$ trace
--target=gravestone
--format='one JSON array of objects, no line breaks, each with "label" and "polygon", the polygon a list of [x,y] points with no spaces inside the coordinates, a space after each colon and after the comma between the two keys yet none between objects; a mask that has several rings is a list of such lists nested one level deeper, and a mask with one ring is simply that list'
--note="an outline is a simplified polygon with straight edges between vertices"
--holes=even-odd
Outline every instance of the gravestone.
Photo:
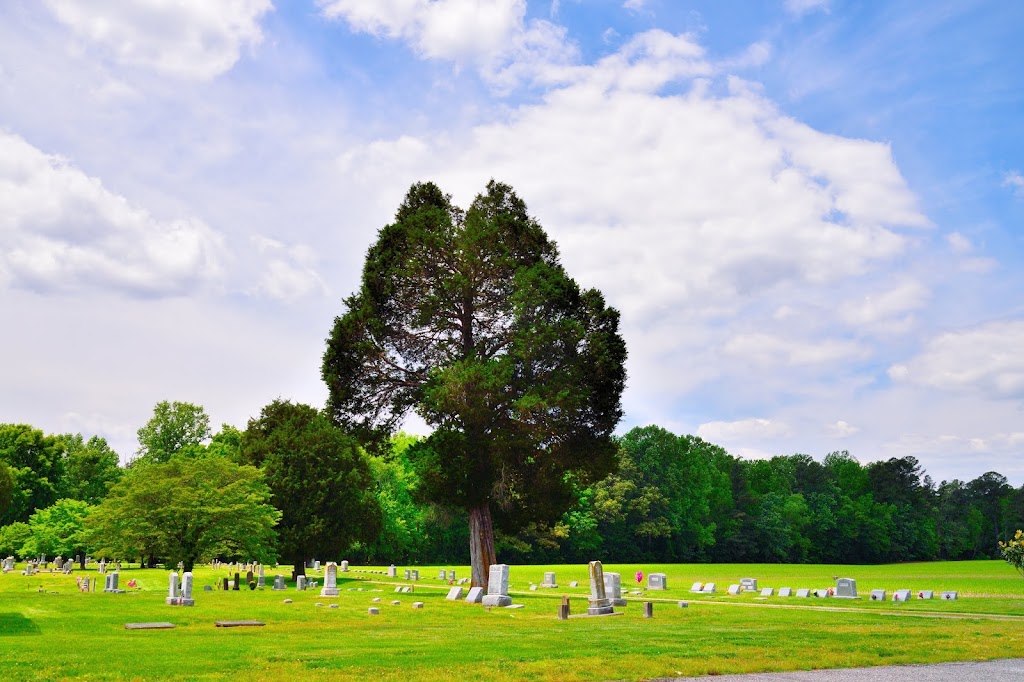
[{"label": "gravestone", "polygon": [[958,591],[943,591],[941,594],[941,599],[946,600],[958,600]]},{"label": "gravestone", "polygon": [[663,573],[651,573],[648,577],[648,590],[667,590],[667,576]]},{"label": "gravestone", "polygon": [[830,598],[831,594],[829,589],[817,589],[813,591],[814,596],[818,598]]},{"label": "gravestone", "polygon": [[451,588],[446,596],[446,600],[454,601],[461,600],[463,593],[463,588],[457,586]]},{"label": "gravestone", "polygon": [[412,578],[410,578],[414,581],[418,581],[419,579],[419,571],[414,569],[411,573],[412,573]]},{"label": "gravestone", "polygon": [[857,594],[856,582],[854,579],[846,578],[840,578],[836,580],[835,594],[835,598],[855,599],[859,598]]},{"label": "gravestone", "polygon": [[757,579],[751,578],[742,578],[740,584],[741,590],[745,592],[758,592],[758,583]]},{"label": "gravestone", "polygon": [[397,577],[397,570],[395,565],[391,564],[387,570],[387,577],[393,578]]},{"label": "gravestone", "polygon": [[886,601],[886,590],[882,589],[875,589],[871,590],[869,598],[872,601]]},{"label": "gravestone", "polygon": [[438,576],[440,580],[446,580],[447,578],[447,571],[444,569],[440,569],[439,572],[439,576]]},{"label": "gravestone", "polygon": [[644,618],[653,618],[653,606],[654,606],[653,602],[644,602],[643,609],[643,614]]},{"label": "gravestone", "polygon": [[780,588],[778,592],[778,596],[783,597],[792,597],[792,588],[784,587],[785,588]]},{"label": "gravestone", "polygon": [[379,615],[380,613],[380,609],[376,607],[369,607],[368,610],[368,615]]},{"label": "gravestone", "polygon": [[106,573],[106,569],[107,565],[105,559],[101,559],[100,563],[99,564],[99,573],[104,574]]},{"label": "gravestone", "polygon": [[727,593],[731,595],[738,595],[740,591],[740,585],[737,584],[733,584],[728,587]]},{"label": "gravestone", "polygon": [[226,591],[229,589],[229,578],[225,577],[224,579],[223,577],[223,590]]},{"label": "gravestone", "polygon": [[701,593],[703,586],[703,582],[695,582],[690,589],[690,593]]},{"label": "gravestone", "polygon": [[893,596],[893,602],[907,602],[910,598],[910,589],[902,589],[894,591]]},{"label": "gravestone", "polygon": [[508,606],[512,603],[511,597],[508,596],[509,568],[508,564],[496,564],[489,567],[488,593],[482,598],[481,603],[485,606],[497,606],[501,607]]},{"label": "gravestone", "polygon": [[275,575],[274,580],[273,590],[278,591],[285,590],[286,586],[282,575]]},{"label": "gravestone", "polygon": [[456,579],[456,571],[451,569],[448,573],[448,580],[451,581],[455,581]]},{"label": "gravestone", "polygon": [[258,568],[257,582],[257,586],[261,588],[265,587],[265,576],[264,567],[261,563]]},{"label": "gravestone", "polygon": [[934,592],[931,590],[923,590],[918,593],[918,599],[927,599],[929,600],[933,598]]},{"label": "gravestone", "polygon": [[63,567],[63,560],[62,556],[58,555],[54,560],[54,566],[55,570],[61,570]]},{"label": "gravestone", "polygon": [[603,564],[599,561],[593,561],[589,563],[590,587],[590,597],[587,615],[592,616],[599,616],[610,615],[614,613],[614,608],[607,597],[605,589],[603,570]]},{"label": "gravestone", "polygon": [[168,596],[164,602],[168,605],[177,605],[179,597],[179,578],[177,572],[171,572],[169,575],[169,585]]},{"label": "gravestone", "polygon": [[236,571],[234,576],[233,591],[240,591],[240,573]]},{"label": "gravestone", "polygon": [[246,584],[252,583],[254,579],[254,574],[252,570],[247,570],[246,577]]},{"label": "gravestone", "polygon": [[192,572],[185,572],[182,578],[182,589],[181,596],[179,601],[182,606],[194,606],[195,602],[192,596],[194,580]]},{"label": "gravestone", "polygon": [[341,571],[344,572],[349,572],[349,563],[346,559],[341,562]]},{"label": "gravestone", "polygon": [[404,579],[408,581],[409,580],[411,579],[411,570],[409,569],[405,569],[404,572]]},{"label": "gravestone", "polygon": [[469,603],[481,603],[484,593],[482,587],[476,586],[478,587],[471,587],[468,592],[465,601]]},{"label": "gravestone", "polygon": [[296,584],[296,591],[305,591],[307,586],[307,580],[305,575],[301,575],[297,577]]},{"label": "gravestone", "polygon": [[314,560],[313,563],[313,569],[318,572],[321,568],[321,562],[318,560]]},{"label": "gravestone", "polygon": [[796,592],[796,597],[801,598],[808,598],[810,595],[810,590],[807,588],[799,588]]},{"label": "gravestone", "polygon": [[123,592],[118,589],[119,577],[119,573],[115,571],[115,572],[106,575],[106,586],[103,592],[112,593],[118,593]]},{"label": "gravestone", "polygon": [[604,577],[605,592],[607,597],[613,606],[618,606],[623,607],[627,605],[626,600],[622,597],[621,588],[621,574],[614,572],[603,573]]},{"label": "gravestone", "polygon": [[701,593],[707,594],[716,592],[716,585],[713,581],[708,583],[704,584],[703,589],[702,587]]},{"label": "gravestone", "polygon": [[578,587],[578,581],[572,581],[569,583],[569,587],[573,588]]},{"label": "gravestone", "polygon": [[540,585],[541,588],[557,588],[556,576],[555,572],[545,572],[543,581]]},{"label": "gravestone", "polygon": [[333,562],[327,562],[325,570],[325,581],[324,586],[321,591],[321,596],[338,596],[339,592],[337,586],[337,564]]},{"label": "gravestone", "polygon": [[415,609],[421,609],[425,606],[423,602],[414,602],[411,606]]},{"label": "gravestone", "polygon": [[774,592],[774,588],[767,587],[760,590],[760,596],[765,597],[773,596]]}]

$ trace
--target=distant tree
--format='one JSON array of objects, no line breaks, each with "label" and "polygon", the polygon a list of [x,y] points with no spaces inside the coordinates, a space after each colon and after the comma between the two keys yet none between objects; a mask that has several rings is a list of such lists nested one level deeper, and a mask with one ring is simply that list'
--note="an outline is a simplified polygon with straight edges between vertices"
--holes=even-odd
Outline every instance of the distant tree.
[{"label": "distant tree", "polygon": [[57,500],[60,483],[63,476],[61,450],[55,438],[27,425],[0,424],[0,462],[6,463],[13,478],[13,484],[7,509],[0,517],[0,526],[17,521],[26,521],[35,510],[48,507]]},{"label": "distant tree", "polygon": [[5,514],[13,502],[15,490],[15,478],[10,466],[4,461],[0,460],[0,518],[3,518]]},{"label": "distant tree", "polygon": [[30,539],[32,532],[28,523],[22,522],[17,522],[1,527],[0,528],[0,557],[5,557],[11,555],[21,558],[28,556],[22,553],[26,543]]},{"label": "distant tree", "polygon": [[621,416],[620,398],[624,385],[625,345],[618,333],[619,316],[596,290],[581,291],[560,265],[556,247],[509,186],[492,181],[464,213],[434,183],[413,184],[397,212],[394,223],[383,228],[367,255],[359,291],[345,301],[347,311],[334,322],[321,370],[329,391],[328,409],[335,422],[381,444],[412,409],[434,429],[431,435],[411,448],[409,456],[418,471],[424,497],[468,512],[473,585],[487,585],[487,566],[496,562],[494,527],[513,533],[533,522],[554,522],[573,505],[578,489],[611,473],[616,463],[612,433]]},{"label": "distant tree", "polygon": [[154,408],[153,416],[137,433],[139,445],[134,462],[163,463],[168,461],[177,454],[194,455],[202,453],[202,444],[210,438],[211,433],[208,415],[202,407],[191,403],[160,401]]},{"label": "distant tree", "polygon": [[55,437],[63,458],[63,476],[59,486],[59,492],[62,497],[83,501],[89,504],[97,504],[106,494],[109,487],[119,479],[124,471],[119,465],[120,461],[117,453],[110,448],[106,440],[98,436],[93,436],[86,442],[81,434],[65,434]]},{"label": "distant tree", "polygon": [[206,455],[224,457],[234,462],[241,463],[241,456],[240,452],[241,444],[242,432],[237,428],[227,424],[222,424],[220,431],[212,436],[211,442],[206,447]]},{"label": "distant tree", "polygon": [[132,467],[87,518],[88,536],[92,550],[108,557],[142,557],[149,560],[162,559],[171,564],[184,563],[186,570],[191,570],[195,564],[216,557],[248,559],[271,563],[276,557],[274,527],[282,514],[269,504],[271,493],[258,469],[248,466],[241,466],[221,457],[174,458],[166,463]]},{"label": "distant tree", "polygon": [[52,557],[60,555],[70,560],[80,556],[80,566],[84,567],[84,560],[87,546],[84,521],[92,507],[87,502],[71,499],[60,499],[52,506],[34,513],[28,523],[31,534],[22,547],[22,556],[31,556],[42,554]]},{"label": "distant tree", "polygon": [[312,406],[276,400],[262,409],[259,419],[251,419],[240,441],[240,454],[244,462],[261,468],[272,493],[271,501],[282,513],[279,528],[281,554],[293,564],[294,576],[304,573],[305,561],[318,553],[335,557],[357,540],[373,541],[380,528],[380,513],[368,460],[356,442]]}]

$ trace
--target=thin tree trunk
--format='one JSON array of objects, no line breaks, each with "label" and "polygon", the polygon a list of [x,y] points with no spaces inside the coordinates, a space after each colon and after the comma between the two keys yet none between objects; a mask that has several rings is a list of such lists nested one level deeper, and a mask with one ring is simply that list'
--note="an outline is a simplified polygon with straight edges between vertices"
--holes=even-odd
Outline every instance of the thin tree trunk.
[{"label": "thin tree trunk", "polygon": [[494,547],[494,533],[489,506],[485,503],[469,510],[470,541],[471,561],[472,585],[482,587],[486,592],[488,585],[489,567],[497,562],[496,553]]},{"label": "thin tree trunk", "polygon": [[293,560],[293,565],[292,580],[297,582],[297,578],[301,575],[305,576],[305,565],[306,559],[302,556],[296,556]]}]

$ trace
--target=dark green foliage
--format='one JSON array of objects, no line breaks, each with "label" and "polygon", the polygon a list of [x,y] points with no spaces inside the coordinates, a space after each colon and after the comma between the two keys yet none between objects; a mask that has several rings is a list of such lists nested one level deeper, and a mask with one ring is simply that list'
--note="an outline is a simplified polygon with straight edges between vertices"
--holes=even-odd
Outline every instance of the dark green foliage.
[{"label": "dark green foliage", "polygon": [[355,441],[312,406],[276,400],[262,409],[260,418],[250,420],[240,440],[240,456],[243,462],[260,467],[272,493],[271,503],[283,513],[278,527],[280,552],[301,572],[306,560],[316,555],[337,556],[356,541],[373,541],[380,529],[380,508],[376,497],[369,462]]},{"label": "dark green foliage", "polygon": [[[599,480],[614,468],[616,447],[611,433],[621,417],[620,398],[624,383],[625,346],[618,334],[618,312],[606,306],[600,292],[580,289],[559,264],[557,249],[509,186],[492,181],[464,213],[431,182],[412,186],[398,210],[394,223],[383,228],[367,255],[360,291],[346,300],[347,313],[335,320],[324,357],[322,374],[329,390],[328,409],[333,419],[368,442],[381,445],[412,409],[435,430],[409,450],[424,498],[469,511],[473,538],[480,530],[485,558],[494,559],[490,525],[513,532],[537,521],[554,521],[573,504],[579,485]],[[474,552],[474,577],[481,564]]]},{"label": "dark green foliage", "polygon": [[89,504],[96,504],[102,500],[111,485],[121,478],[123,471],[119,466],[119,455],[111,449],[104,438],[93,436],[86,442],[81,434],[64,434],[56,437],[62,453],[63,459],[63,475],[59,488],[62,497],[85,502]]},{"label": "dark green foliage", "polygon": [[58,499],[60,485],[63,475],[63,463],[60,446],[54,436],[44,435],[42,431],[27,425],[0,424],[0,461],[6,464],[13,479],[8,507],[0,517],[0,526],[17,521],[26,521],[35,510],[48,507]]}]

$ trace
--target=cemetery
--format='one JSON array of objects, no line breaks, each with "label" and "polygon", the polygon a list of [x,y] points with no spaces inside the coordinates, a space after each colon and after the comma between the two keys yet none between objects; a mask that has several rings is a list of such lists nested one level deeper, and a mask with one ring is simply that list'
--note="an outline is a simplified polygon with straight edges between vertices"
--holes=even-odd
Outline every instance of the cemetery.
[{"label": "cemetery", "polygon": [[[649,566],[600,563],[548,566],[496,564],[490,568],[488,590],[469,584],[466,567],[357,566],[327,559],[296,581],[291,579],[291,567],[251,564],[203,564],[188,572],[110,563],[102,581],[96,561],[68,576],[51,561],[26,573],[26,564],[16,561],[0,579],[0,650],[9,678],[182,679],[313,675],[323,679],[646,679],[671,676],[984,659],[1014,656],[1024,644],[1024,581],[1003,562],[987,561],[871,566],[665,564]],[[236,589],[250,570],[254,576],[251,588]],[[713,582],[737,588],[726,591],[704,591]],[[74,637],[75,647],[53,646],[64,637]],[[413,571],[429,578],[412,582]]]}]

